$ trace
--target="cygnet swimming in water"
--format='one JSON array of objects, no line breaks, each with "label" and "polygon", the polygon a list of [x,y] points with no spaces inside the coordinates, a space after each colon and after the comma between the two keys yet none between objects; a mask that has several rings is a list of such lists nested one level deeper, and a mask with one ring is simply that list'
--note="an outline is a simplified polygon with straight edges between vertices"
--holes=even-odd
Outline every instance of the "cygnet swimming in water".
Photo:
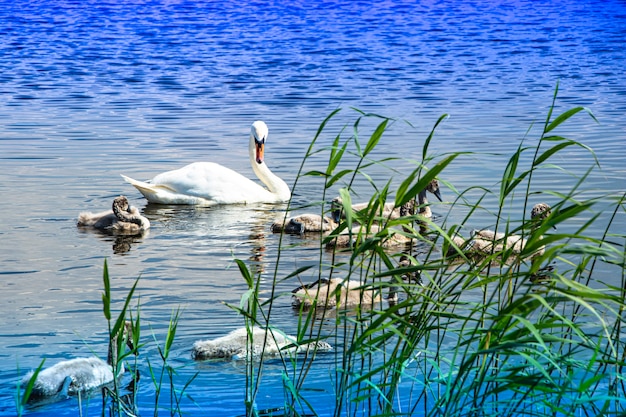
[{"label": "cygnet swimming in water", "polygon": [[314,306],[322,308],[334,308],[338,306],[345,308],[350,308],[361,305],[366,306],[371,308],[374,304],[382,300],[380,290],[372,288],[365,288],[361,282],[354,280],[347,280],[340,278],[322,278],[314,282],[298,287],[292,291],[292,306],[295,308],[302,306],[306,309],[310,308]]},{"label": "cygnet swimming in water", "polygon": [[[357,243],[359,239],[365,239],[384,231],[386,236],[381,237],[381,247],[388,248],[414,244],[414,239],[393,228],[373,224],[369,226],[369,230],[365,230],[361,224],[353,227],[350,232],[345,230],[326,244],[326,249],[345,248],[351,248]],[[382,209],[382,213],[381,218],[393,220],[398,218],[417,214],[419,219],[419,217],[428,218],[432,218],[432,212],[427,199],[427,192],[434,194],[442,202],[438,179],[433,179],[429,183],[418,195],[417,202],[413,199],[398,208],[393,202],[385,203]],[[342,198],[338,197],[333,200],[334,207],[333,216],[337,221],[345,217]],[[368,207],[368,203],[359,203],[351,206],[354,212],[365,210]]]},{"label": "cygnet swimming in water", "polygon": [[[277,356],[281,354],[294,354],[318,351],[325,351],[332,350],[331,345],[323,341],[314,342],[298,345],[296,337],[287,335],[276,329],[265,329],[254,325],[252,329],[252,341],[248,341],[248,329],[244,327],[232,331],[227,335],[210,340],[197,341],[193,344],[191,354],[193,359],[199,360],[214,359],[244,359],[249,356],[258,357],[262,355],[271,356]],[[252,349],[248,356],[248,348]]]},{"label": "cygnet swimming in water", "polygon": [[[497,233],[491,230],[473,230],[470,238],[466,240],[458,235],[452,237],[453,242],[467,255],[471,257],[482,257],[505,252],[510,252],[510,256],[519,256],[524,250],[528,240],[519,235],[502,233],[501,231]],[[551,214],[551,207],[545,203],[539,203],[534,205],[531,211],[531,220],[535,221],[533,228],[538,227],[539,223]],[[538,250],[530,254],[529,258],[533,258],[542,255],[545,251],[545,246],[541,246]],[[453,255],[457,252],[451,246],[447,254]]]},{"label": "cygnet swimming in water", "polygon": [[[60,362],[48,368],[42,370],[38,373],[29,398],[35,400],[48,397],[73,395],[98,388],[113,382],[115,373],[112,368],[113,358],[117,358],[118,338],[114,337],[111,341],[108,353],[107,362],[97,357],[77,358]],[[123,341],[133,351],[131,324],[127,321],[122,332]],[[23,377],[21,382],[24,387],[29,382],[35,371],[32,371]],[[117,376],[124,372],[123,363],[120,363],[120,370]]]},{"label": "cygnet swimming in water", "polygon": [[277,233],[283,232],[289,234],[324,233],[331,231],[337,227],[337,223],[331,218],[327,216],[323,217],[317,214],[311,214],[307,213],[292,217],[291,217],[283,221],[277,221],[272,224],[271,228],[272,232]]},{"label": "cygnet swimming in water", "polygon": [[[414,198],[402,206],[396,207],[394,202],[388,202],[383,205],[380,217],[384,219],[396,219],[403,216],[416,214],[415,210],[417,206],[417,214],[425,218],[432,218],[432,212],[427,197],[427,191],[436,196],[439,201],[442,201],[438,180],[433,178],[425,188],[418,193],[417,203]],[[334,207],[333,214],[333,218],[337,221],[346,217],[343,208],[343,202],[341,197],[336,197],[332,202]],[[371,203],[356,203],[351,206],[354,212],[362,211],[368,208]]]},{"label": "cygnet swimming in water", "polygon": [[361,225],[356,226],[352,228],[352,234],[344,231],[327,242],[325,246],[326,250],[332,250],[336,248],[352,248],[358,243],[362,242],[366,239],[374,236],[384,230],[385,234],[381,239],[380,246],[384,248],[392,248],[405,246],[413,244],[415,240],[409,236],[404,235],[401,230],[391,227],[386,227],[374,224],[369,227],[369,233],[366,233],[365,227]]},{"label": "cygnet swimming in water", "polygon": [[84,212],[79,214],[77,225],[79,227],[91,227],[102,231],[111,232],[117,234],[138,234],[143,232],[150,228],[150,223],[148,219],[140,214],[138,209],[134,206],[130,206],[126,196],[120,196],[115,198],[112,204],[112,209],[104,212],[98,213]]},{"label": "cygnet swimming in water", "polygon": [[[312,307],[329,309],[338,307],[345,308],[351,308],[361,306],[371,308],[382,301],[381,290],[382,289],[365,285],[359,281],[355,280],[348,280],[340,278],[321,278],[314,282],[300,286],[292,291],[292,307],[308,309]],[[394,283],[396,279],[392,278],[389,288],[389,292],[386,299],[391,302],[397,302],[397,289]],[[412,273],[410,274],[403,274],[402,279],[422,284],[420,276]],[[404,255],[400,258],[399,267],[406,268],[412,265],[410,259]]]}]

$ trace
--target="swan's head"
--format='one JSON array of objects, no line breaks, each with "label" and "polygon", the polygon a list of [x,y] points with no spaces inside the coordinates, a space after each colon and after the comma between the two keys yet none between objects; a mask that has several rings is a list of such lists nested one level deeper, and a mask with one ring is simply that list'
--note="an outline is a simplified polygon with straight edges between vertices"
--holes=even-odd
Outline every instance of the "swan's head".
[{"label": "swan's head", "polygon": [[262,121],[255,121],[251,127],[251,140],[254,140],[255,151],[255,159],[258,164],[262,164],[264,160],[264,149],[265,141],[268,135],[268,128],[266,124]]}]

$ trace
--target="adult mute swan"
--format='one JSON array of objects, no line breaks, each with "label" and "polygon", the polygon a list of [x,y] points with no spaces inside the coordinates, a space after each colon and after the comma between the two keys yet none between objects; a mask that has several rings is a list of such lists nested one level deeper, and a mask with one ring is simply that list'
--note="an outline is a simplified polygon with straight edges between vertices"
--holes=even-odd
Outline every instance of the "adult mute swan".
[{"label": "adult mute swan", "polygon": [[[114,337],[111,341],[106,362],[97,357],[77,358],[60,362],[39,372],[34,383],[30,398],[35,400],[48,397],[71,395],[101,387],[114,381],[115,376],[112,368],[113,358],[117,358],[118,338]],[[131,330],[133,326],[127,321],[122,332],[123,340],[132,352],[133,347]],[[28,384],[35,371],[32,371],[22,378],[22,386]],[[125,371],[122,363],[118,376]]]},{"label": "adult mute swan", "polygon": [[140,214],[137,208],[129,205],[128,199],[124,196],[120,196],[115,198],[112,204],[112,209],[99,213],[84,212],[79,214],[77,226],[82,227],[92,227],[99,230],[107,231],[119,234],[137,234],[145,231],[150,227],[150,223],[148,219]]},{"label": "adult mute swan", "polygon": [[[497,233],[491,230],[472,230],[470,238],[466,240],[457,235],[452,237],[453,242],[467,255],[473,257],[482,257],[500,253],[509,252],[511,256],[519,256],[525,248],[527,243],[527,239],[515,234],[508,234],[501,232]],[[534,221],[533,229],[537,228],[539,223],[551,214],[551,207],[545,203],[539,203],[534,205],[531,211],[531,220]],[[542,245],[538,250],[529,255],[529,259],[542,255],[546,249]],[[456,250],[451,246],[448,251],[448,255],[456,255]]]},{"label": "adult mute swan", "polygon": [[137,181],[122,174],[122,177],[140,191],[149,202],[163,204],[179,204],[208,206],[222,204],[276,203],[287,201],[291,195],[288,185],[281,179],[270,171],[264,161],[264,151],[269,129],[263,121],[256,121],[252,125],[249,146],[250,163],[256,176],[266,185],[267,189],[233,170],[212,162],[196,162],[179,169],[162,173],[147,182]]},{"label": "adult mute swan", "polygon": [[288,354],[303,353],[316,350],[323,351],[332,350],[332,346],[323,341],[314,342],[298,345],[296,337],[287,335],[276,329],[265,329],[257,326],[253,326],[251,334],[253,340],[249,340],[248,329],[244,328],[240,328],[232,331],[226,335],[212,340],[196,341],[192,347],[192,358],[196,360],[215,359],[245,359],[249,348],[251,349],[250,354],[253,357],[258,357],[262,355],[271,356],[276,356],[282,353]]}]

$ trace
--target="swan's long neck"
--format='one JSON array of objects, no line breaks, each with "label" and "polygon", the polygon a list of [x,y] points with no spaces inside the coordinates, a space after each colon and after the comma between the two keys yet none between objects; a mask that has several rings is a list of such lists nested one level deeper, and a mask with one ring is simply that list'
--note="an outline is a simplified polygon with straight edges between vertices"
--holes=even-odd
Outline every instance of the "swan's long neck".
[{"label": "swan's long neck", "polygon": [[[119,348],[124,346],[125,343],[129,349],[133,350],[134,346],[132,340],[132,326],[130,322],[125,322],[123,328],[120,332],[110,339],[109,343],[109,347],[107,359],[107,363],[112,366],[118,361],[120,357],[119,352]],[[120,370],[122,374],[124,371],[124,365],[122,361]]]},{"label": "swan's long neck", "polygon": [[108,365],[111,366],[112,370],[115,375],[116,371],[117,370],[113,368],[119,367],[119,373],[121,374],[125,372],[123,360],[120,364],[119,361],[119,352],[118,348],[119,340],[118,336],[116,336],[109,341],[109,348],[108,352],[107,361]]},{"label": "swan's long neck", "polygon": [[129,206],[127,200],[121,200],[121,198],[117,198],[114,202],[112,206],[113,212],[118,220],[122,222],[134,223],[142,227],[145,227],[144,220],[135,207]]},{"label": "swan's long neck", "polygon": [[128,219],[130,216],[128,212],[129,208],[128,202],[126,198],[121,196],[114,200],[112,206],[112,210],[115,216],[119,221],[123,222],[130,221]]},{"label": "swan's long neck", "polygon": [[427,200],[426,189],[424,189],[419,192],[418,196],[419,214],[423,216],[428,218],[432,217],[432,212]]},{"label": "swan's long neck", "polygon": [[259,163],[257,160],[257,144],[253,135],[251,134],[249,151],[250,161],[252,167],[255,174],[267,187],[269,191],[277,196],[277,199],[284,201],[288,200],[291,196],[291,192],[288,185],[280,178],[274,174],[272,172],[265,163],[262,157]]}]

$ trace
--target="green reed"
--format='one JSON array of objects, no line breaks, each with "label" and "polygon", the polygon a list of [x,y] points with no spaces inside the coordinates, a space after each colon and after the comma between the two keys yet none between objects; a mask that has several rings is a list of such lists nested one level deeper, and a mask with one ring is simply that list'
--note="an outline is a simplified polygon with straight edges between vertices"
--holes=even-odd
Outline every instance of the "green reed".
[{"label": "green reed", "polygon": [[[447,116],[441,116],[424,142],[421,155],[410,172],[391,171],[402,178],[395,190],[391,181],[377,185],[368,174],[368,168],[393,166],[392,158],[375,160],[375,149],[395,120],[359,112],[351,129],[344,127],[337,136],[330,135],[330,147],[314,148],[337,111],[322,123],[297,176],[322,178],[324,190],[319,215],[327,215],[331,209],[326,199],[339,184],[344,218],[334,232],[320,235],[319,264],[285,274],[280,259],[288,259],[290,248],[281,246],[272,289],[306,273],[329,278],[339,273],[383,294],[395,287],[404,297],[393,306],[382,302],[370,309],[361,307],[345,311],[303,310],[296,312],[299,338],[321,337],[333,342],[335,362],[329,381],[335,401],[334,415],[564,415],[576,413],[616,415],[624,412],[624,383],[622,372],[626,350],[621,338],[624,309],[624,233],[613,231],[615,216],[624,214],[624,195],[584,198],[584,181],[599,164],[592,150],[580,142],[555,134],[556,129],[581,113],[595,119],[589,110],[579,106],[555,116],[558,85],[538,140],[525,138],[506,164],[496,190],[478,186],[459,192],[446,180],[446,169],[467,152],[433,155],[428,151],[437,127]],[[495,196],[498,208],[493,214],[497,231],[520,235],[528,242],[518,255],[509,248],[496,249],[478,258],[469,254],[454,241],[454,234],[467,229],[476,213],[486,211],[486,201]],[[436,222],[413,213],[396,219],[383,218],[382,206],[392,200],[397,208],[413,199],[435,177],[457,196],[448,209],[467,213],[461,224],[451,224],[449,215]],[[286,414],[295,415],[317,412],[301,390],[314,363],[314,355],[302,362],[285,364]],[[583,173],[567,173],[554,163],[555,157],[573,147],[586,151],[594,162]],[[515,221],[505,215],[509,207],[522,207],[525,214],[536,199],[549,199],[553,213],[541,223],[529,220]],[[533,178],[546,171],[553,175],[579,175],[569,193],[535,189]],[[363,178],[372,186],[367,209],[352,211],[353,184]],[[257,318],[271,325],[271,305],[289,294],[272,293],[270,300],[252,306]],[[329,252],[323,247],[344,233],[355,235],[348,256],[336,248]],[[621,271],[621,286],[609,286],[597,274],[598,264]],[[328,170],[305,171],[307,157],[326,153]],[[413,238],[414,245],[389,248],[385,244],[395,233]],[[601,223],[599,208],[613,211],[608,223]],[[401,253],[413,259],[411,266],[397,267]],[[423,286],[401,278],[419,272]],[[362,124],[376,125],[362,142]],[[581,225],[573,232],[562,232],[575,222]],[[335,323],[331,332],[322,323]],[[260,281],[250,282],[257,292]],[[543,246],[546,251],[530,259]],[[345,168],[347,156],[353,168]],[[248,416],[257,412],[249,407]],[[260,375],[262,364],[254,371]]]},{"label": "green reed", "polygon": [[[140,350],[146,344],[140,342],[140,335],[141,323],[139,306],[136,307],[134,316],[129,307],[139,281],[139,277],[134,283],[124,300],[123,306],[114,321],[111,312],[111,281],[109,276],[107,263],[105,259],[103,273],[104,291],[102,297],[104,314],[109,326],[110,343],[118,343],[117,348],[118,355],[113,357],[112,367],[119,373],[122,368],[122,363],[132,359],[130,370],[132,374],[132,380],[128,386],[121,386],[119,380],[115,379],[112,387],[105,387],[103,393],[111,397],[110,413],[118,415],[136,416],[140,414],[137,405],[137,396],[140,380],[139,372]],[[176,384],[177,370],[169,361],[171,350],[175,340],[177,327],[182,313],[178,310],[173,312],[169,323],[164,343],[160,344],[153,333],[153,339],[158,351],[160,363],[153,363],[146,357],[150,378],[155,390],[153,416],[158,416],[160,409],[165,409],[170,416],[182,415],[181,405],[182,399],[190,399],[186,394],[186,390],[195,378],[195,374],[185,382],[180,389]],[[161,395],[165,388],[169,394],[169,403],[165,406],[161,404]],[[132,337],[132,349],[125,351],[126,337]],[[130,335],[124,335],[124,323],[130,323]],[[106,409],[103,405],[103,416]]]},{"label": "green reed", "polygon": [[181,317],[181,312],[178,310],[172,313],[168,326],[164,344],[160,344],[154,335],[152,336],[157,347],[161,364],[153,365],[149,359],[147,359],[150,376],[155,389],[154,412],[155,417],[158,415],[159,408],[163,408],[160,403],[161,393],[166,382],[169,394],[169,404],[166,408],[171,416],[182,415],[181,403],[185,398],[190,399],[186,394],[187,388],[192,384],[196,377],[197,373],[187,380],[181,388],[177,388],[175,381],[177,374],[177,370],[169,361],[171,350],[175,340],[177,327]]}]

